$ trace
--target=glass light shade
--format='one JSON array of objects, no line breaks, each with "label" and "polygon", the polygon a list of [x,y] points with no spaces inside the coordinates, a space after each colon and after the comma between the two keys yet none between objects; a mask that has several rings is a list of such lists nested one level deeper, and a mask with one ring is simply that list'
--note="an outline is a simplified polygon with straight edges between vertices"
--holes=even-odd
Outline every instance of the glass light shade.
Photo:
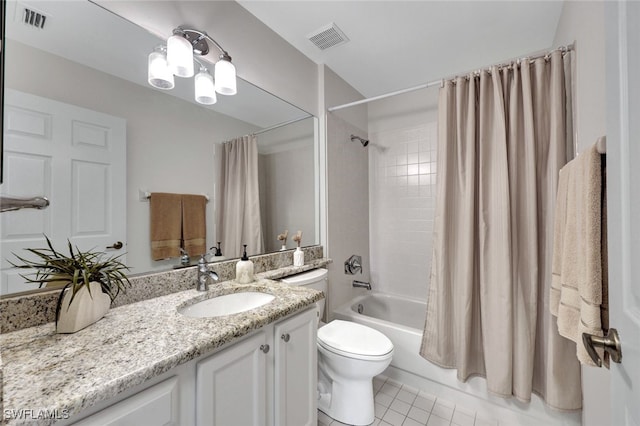
[{"label": "glass light shade", "polygon": [[194,76],[194,70],[193,49],[191,43],[183,37],[179,35],[172,35],[167,41],[167,59],[170,70],[176,76],[188,78]]},{"label": "glass light shade", "polygon": [[165,90],[173,89],[175,85],[173,73],[169,69],[166,56],[163,52],[155,50],[148,56],[148,83],[154,87]]},{"label": "glass light shade", "polygon": [[215,65],[215,82],[216,80],[215,90],[222,95],[234,95],[237,93],[236,78],[236,70],[234,65],[230,62],[224,59],[220,59]]},{"label": "glass light shade", "polygon": [[195,87],[195,99],[198,103],[208,105],[214,105],[217,101],[216,92],[215,90],[213,78],[207,71],[201,70],[195,77],[194,81]]}]

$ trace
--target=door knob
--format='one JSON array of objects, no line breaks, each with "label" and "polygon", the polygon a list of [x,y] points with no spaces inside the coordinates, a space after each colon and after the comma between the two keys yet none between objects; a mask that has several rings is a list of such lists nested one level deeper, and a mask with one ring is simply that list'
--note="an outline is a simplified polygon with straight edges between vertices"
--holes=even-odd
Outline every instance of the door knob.
[{"label": "door knob", "polygon": [[606,336],[602,337],[586,333],[582,334],[583,343],[590,357],[598,367],[602,367],[602,361],[595,349],[597,347],[603,348],[605,352],[609,353],[611,360],[616,363],[621,363],[622,356],[620,339],[616,329],[611,327],[608,331]]},{"label": "door knob", "polygon": [[114,249],[118,250],[122,248],[123,247],[123,243],[121,241],[117,241],[117,242],[110,246],[105,247],[108,249]]},{"label": "door knob", "polygon": [[270,348],[268,344],[262,344],[259,349],[265,354],[269,352]]},{"label": "door knob", "polygon": [[281,339],[285,342],[289,342],[290,338],[290,337],[289,333],[286,333],[281,335]]}]

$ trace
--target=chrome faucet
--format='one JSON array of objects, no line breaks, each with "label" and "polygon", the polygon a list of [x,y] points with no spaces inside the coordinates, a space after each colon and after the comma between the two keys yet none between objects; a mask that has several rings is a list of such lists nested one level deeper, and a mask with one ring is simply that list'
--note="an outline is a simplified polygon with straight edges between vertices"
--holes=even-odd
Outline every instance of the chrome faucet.
[{"label": "chrome faucet", "polygon": [[371,284],[368,282],[359,281],[357,280],[353,280],[352,285],[353,287],[360,288],[364,288],[368,290],[372,290]]},{"label": "chrome faucet", "polygon": [[198,261],[198,274],[196,286],[197,291],[208,291],[209,287],[209,279],[216,281],[220,278],[217,273],[213,271],[209,271],[205,257],[204,253]]},{"label": "chrome faucet", "polygon": [[357,272],[362,273],[362,260],[361,256],[357,255],[352,255],[345,261],[344,266],[345,274],[349,274],[353,275]]}]

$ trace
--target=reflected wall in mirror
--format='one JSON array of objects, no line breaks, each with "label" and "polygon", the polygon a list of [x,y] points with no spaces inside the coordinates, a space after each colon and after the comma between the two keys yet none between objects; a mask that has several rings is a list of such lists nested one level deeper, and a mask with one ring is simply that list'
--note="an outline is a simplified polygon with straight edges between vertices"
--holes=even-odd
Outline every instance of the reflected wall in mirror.
[{"label": "reflected wall in mirror", "polygon": [[[26,247],[43,247],[46,233],[62,248],[68,240],[83,249],[103,247],[108,255],[124,254],[133,274],[170,269],[179,263],[179,259],[151,261],[149,204],[139,191],[205,194],[213,201],[206,204],[207,248],[218,242],[215,205],[217,196],[214,146],[238,136],[256,133],[259,147],[260,204],[265,251],[280,249],[276,236],[285,229],[304,232],[304,245],[318,244],[319,240],[318,222],[316,118],[239,78],[236,96],[219,96],[217,104],[207,107],[196,104],[193,98],[193,81],[176,78],[176,88],[168,93],[152,88],[146,83],[148,54],[162,41],[141,28],[87,1],[29,1],[28,5],[47,16],[45,27],[40,29],[23,24],[21,18],[26,2],[7,1],[5,84],[8,99],[4,105],[6,121],[4,128],[5,181],[0,188],[0,194],[18,196],[48,196],[52,202],[48,209],[5,213],[1,214],[2,273],[0,279],[0,295],[29,288],[6,261]],[[118,241],[125,243],[122,249],[107,248]],[[229,253],[222,247],[226,258],[238,257],[238,253]],[[279,128],[276,124],[296,122]]]}]

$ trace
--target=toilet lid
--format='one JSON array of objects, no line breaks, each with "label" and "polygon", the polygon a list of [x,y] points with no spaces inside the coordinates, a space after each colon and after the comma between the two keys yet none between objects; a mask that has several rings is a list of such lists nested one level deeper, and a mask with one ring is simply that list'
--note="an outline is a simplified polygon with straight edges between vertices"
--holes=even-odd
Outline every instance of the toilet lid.
[{"label": "toilet lid", "polygon": [[386,355],[393,351],[393,344],[384,334],[374,329],[354,322],[338,320],[334,320],[329,323],[318,330],[318,343],[328,350],[347,355],[372,356],[376,357]]}]

